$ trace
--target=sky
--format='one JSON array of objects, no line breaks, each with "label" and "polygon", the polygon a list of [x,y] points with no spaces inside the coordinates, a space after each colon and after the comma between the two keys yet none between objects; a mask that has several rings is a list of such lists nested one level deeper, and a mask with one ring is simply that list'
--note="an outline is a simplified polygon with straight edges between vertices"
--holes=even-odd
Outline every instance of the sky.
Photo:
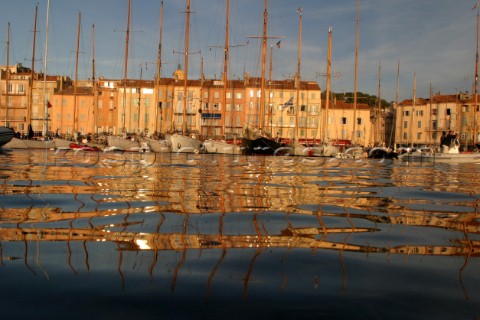
[{"label": "sky", "polygon": [[[431,87],[433,93],[454,94],[460,91],[472,91],[475,71],[476,33],[477,10],[472,10],[477,0],[360,0],[358,63],[358,91],[378,96],[380,81],[380,96],[387,101],[401,100],[417,97],[429,98]],[[273,79],[293,78],[296,72],[298,59],[299,21],[298,8],[302,8],[301,80],[317,81],[323,91],[326,86],[328,30],[332,26],[332,67],[331,90],[335,92],[354,92],[356,22],[356,0],[268,0],[268,57],[272,48]],[[95,60],[95,78],[123,79],[124,71],[128,0],[49,0],[47,74],[75,77],[76,56],[78,52],[78,79],[92,78],[92,61]],[[171,77],[176,68],[184,65],[186,0],[164,0],[162,24],[160,18],[161,0],[131,0],[131,20],[129,37],[128,78],[154,79],[157,67],[157,53],[161,35],[162,41],[162,77]],[[18,63],[31,68],[34,31],[35,5],[38,11],[35,53],[35,71],[44,71],[47,0],[1,0],[0,6],[0,64],[6,65],[9,47],[9,65]],[[202,65],[206,79],[220,79],[223,71],[223,50],[225,35],[226,0],[191,0],[189,59],[189,79],[199,79]],[[265,0],[230,0],[229,33],[230,55],[229,78],[242,79],[246,71],[251,76],[261,76],[261,41]],[[8,23],[10,23],[10,41],[8,41]],[[80,36],[78,36],[79,14],[80,18]]]}]

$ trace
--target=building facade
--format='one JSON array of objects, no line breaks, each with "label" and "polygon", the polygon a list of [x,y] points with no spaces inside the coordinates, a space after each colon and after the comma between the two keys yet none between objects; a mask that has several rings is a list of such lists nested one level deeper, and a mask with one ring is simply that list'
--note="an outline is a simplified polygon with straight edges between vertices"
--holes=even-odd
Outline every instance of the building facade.
[{"label": "building facade", "polygon": [[447,95],[437,94],[428,99],[403,100],[396,109],[396,130],[395,140],[397,144],[407,146],[434,145],[439,145],[442,133],[452,131],[459,134],[460,143],[466,147],[473,145],[476,142],[480,141],[479,130],[479,111],[478,98],[475,105],[475,97],[467,93],[459,93],[457,94]]},{"label": "building facade", "polygon": [[[50,133],[69,136],[79,133],[83,135],[105,133],[118,135],[127,134],[150,134],[180,131],[194,133],[205,138],[226,138],[241,137],[246,126],[261,128],[272,136],[282,138],[286,143],[293,138],[309,143],[324,141],[348,141],[353,144],[365,146],[391,143],[387,130],[387,110],[377,111],[366,104],[358,103],[355,111],[352,104],[333,98],[329,100],[327,109],[318,82],[300,80],[300,87],[291,79],[267,81],[265,85],[265,103],[261,103],[261,79],[245,75],[244,79],[228,80],[227,86],[220,80],[190,80],[185,84],[184,72],[179,69],[169,78],[150,80],[127,79],[123,80],[99,78],[94,81],[81,80],[76,84],[65,76],[48,76],[45,80],[42,74],[32,74],[31,70],[19,66],[9,68],[8,80],[5,66],[3,67],[0,81],[1,99],[0,119],[17,131],[25,132],[30,124],[34,131],[41,132],[44,124]],[[397,119],[396,129],[398,133],[397,139],[402,138],[405,132]],[[398,108],[408,113],[408,105],[404,102]],[[420,108],[417,102],[416,109]]]}]

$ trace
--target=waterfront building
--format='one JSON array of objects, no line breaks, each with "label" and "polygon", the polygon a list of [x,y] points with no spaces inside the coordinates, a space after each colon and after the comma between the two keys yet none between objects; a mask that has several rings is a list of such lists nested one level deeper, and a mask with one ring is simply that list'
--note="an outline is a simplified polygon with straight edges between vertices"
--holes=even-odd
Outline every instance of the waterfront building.
[{"label": "waterfront building", "polygon": [[61,76],[47,76],[44,80],[44,73],[36,73],[32,75],[31,69],[24,67],[20,63],[10,66],[0,66],[0,119],[3,124],[12,128],[21,134],[28,134],[28,124],[36,135],[41,135],[43,124],[49,122],[49,118],[50,108],[47,108],[48,114],[45,113],[45,104],[49,103],[55,90],[69,82],[69,78]]},{"label": "waterfront building", "polygon": [[[392,126],[394,113],[384,109],[379,110],[364,103],[358,103],[355,113],[352,104],[336,98],[329,99],[328,115],[320,87],[316,81],[300,81],[298,105],[296,97],[297,91],[294,79],[268,80],[265,86],[265,108],[260,118],[260,78],[245,75],[243,79],[229,79],[225,96],[223,80],[207,79],[188,80],[186,95],[184,91],[184,73],[179,67],[171,77],[152,80],[132,79],[122,80],[102,78],[94,80],[79,80],[76,85],[68,76],[47,76],[48,128],[50,132],[64,135],[106,133],[118,135],[127,134],[149,134],[182,131],[184,118],[187,131],[208,138],[226,138],[241,137],[245,126],[251,126],[261,128],[286,142],[295,137],[301,141],[310,143],[328,140],[365,146],[392,143],[392,131],[397,131],[396,139],[397,143],[406,131],[397,124]],[[17,131],[25,132],[29,124],[40,134],[44,119],[43,98],[43,74],[34,74],[32,79],[31,70],[17,65],[9,74],[9,92],[5,93],[6,83],[6,72],[4,66],[0,81],[1,99],[0,119],[4,120]],[[409,113],[406,101],[398,106],[399,114]],[[183,114],[183,98],[187,98],[187,107],[185,119]],[[9,104],[8,115],[4,107],[8,99]],[[437,130],[441,132],[443,127],[439,126]],[[404,121],[406,116],[400,116]],[[355,134],[353,128],[355,122]]]},{"label": "waterfront building", "polygon": [[398,104],[396,112],[395,140],[398,145],[410,146],[433,145],[439,145],[442,133],[452,131],[459,134],[460,143],[465,146],[473,145],[475,132],[478,136],[479,125],[479,109],[478,102],[475,106],[475,99],[473,95],[466,93],[451,94],[447,95],[438,93],[427,99],[416,99],[414,104],[413,99],[405,100]]}]

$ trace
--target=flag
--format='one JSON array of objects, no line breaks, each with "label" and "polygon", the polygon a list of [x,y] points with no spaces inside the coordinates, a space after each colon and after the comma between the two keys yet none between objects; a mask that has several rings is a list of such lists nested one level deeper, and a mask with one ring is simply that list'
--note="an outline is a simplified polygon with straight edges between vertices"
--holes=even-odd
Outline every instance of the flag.
[{"label": "flag", "polygon": [[284,103],[282,107],[282,111],[291,106],[293,106],[293,95],[288,101]]},{"label": "flag", "polygon": [[47,106],[48,108],[52,108],[52,104],[47,100]]},{"label": "flag", "polygon": [[281,40],[279,40],[276,44],[276,45],[279,49],[281,46]]},{"label": "flag", "polygon": [[302,13],[302,7],[299,7],[297,10],[297,14],[301,15]]},{"label": "flag", "polygon": [[473,10],[477,9],[478,7],[479,9],[480,4],[479,3],[480,1],[477,1],[474,5],[472,9]]}]

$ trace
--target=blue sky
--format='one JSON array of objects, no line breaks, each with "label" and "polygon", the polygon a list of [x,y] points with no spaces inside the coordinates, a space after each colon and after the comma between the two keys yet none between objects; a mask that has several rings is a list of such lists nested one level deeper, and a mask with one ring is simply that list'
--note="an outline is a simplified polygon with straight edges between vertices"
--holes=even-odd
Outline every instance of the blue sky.
[{"label": "blue sky", "polygon": [[[360,0],[359,57],[359,71],[358,90],[376,95],[378,90],[378,68],[381,64],[381,97],[387,100],[395,100],[397,85],[397,62],[400,61],[399,101],[413,96],[413,78],[415,72],[417,81],[417,97],[428,97],[430,82],[434,92],[453,93],[460,91],[471,91],[475,68],[476,11],[472,10],[475,0]],[[273,78],[278,79],[293,77],[297,67],[298,19],[297,8],[303,7],[302,64],[301,79],[317,81],[324,90],[325,85],[328,27],[333,27],[332,72],[339,76],[332,79],[332,90],[336,92],[353,92],[354,76],[355,29],[356,0],[269,0],[268,35],[282,37],[280,49],[275,46],[276,40],[269,40],[269,47],[273,44]],[[125,33],[127,22],[127,0],[50,0],[49,38],[47,68],[49,74],[64,74],[74,77],[78,20],[79,11],[82,17],[79,56],[79,78],[90,78],[92,70],[92,24],[95,25],[95,65],[97,77],[122,78],[125,52]],[[222,48],[225,36],[225,0],[191,0],[192,12],[191,17],[189,78],[198,78],[202,58],[206,78],[221,78],[223,59]],[[43,70],[47,0],[0,1],[0,64],[6,64],[7,23],[11,23],[10,54],[10,65],[19,62],[26,66],[31,66],[35,4],[39,6],[37,27],[36,70]],[[264,0],[231,0],[230,31],[230,78],[242,78],[245,71],[254,76],[260,76],[260,41],[250,38],[248,45],[246,36],[256,36],[262,34]],[[128,78],[154,79],[160,33],[160,0],[132,0]],[[164,0],[162,77],[170,77],[179,64],[183,65],[184,56],[173,52],[184,52],[185,0]]]}]

